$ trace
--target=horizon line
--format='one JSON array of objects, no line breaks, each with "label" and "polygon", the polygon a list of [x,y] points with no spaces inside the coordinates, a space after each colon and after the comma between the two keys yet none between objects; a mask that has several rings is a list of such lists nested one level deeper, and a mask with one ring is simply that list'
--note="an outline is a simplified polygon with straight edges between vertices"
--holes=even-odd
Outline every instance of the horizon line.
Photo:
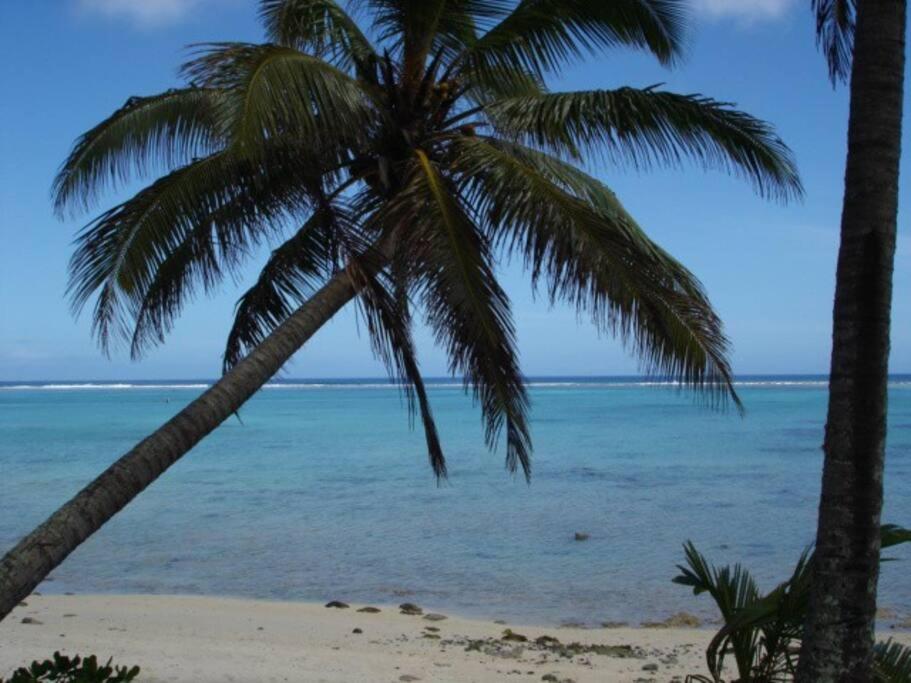
[{"label": "horizon line", "polygon": [[[56,378],[18,379],[0,379],[0,385],[52,383],[61,384],[110,384],[138,382],[213,383],[219,381],[220,377],[196,377],[95,378],[60,379]],[[679,382],[674,377],[666,375],[624,373],[626,374],[531,374],[523,376],[526,381],[547,380],[636,380],[660,382]],[[334,376],[297,376],[273,377],[266,383],[361,382],[380,383],[394,385],[403,383],[399,379],[385,375],[364,375]],[[757,378],[794,378],[828,380],[829,373],[798,373],[792,372],[774,373],[740,373],[734,376],[734,381]],[[426,375],[424,381],[462,382],[464,378],[448,375]],[[889,372],[888,378],[911,377],[911,372]]]}]

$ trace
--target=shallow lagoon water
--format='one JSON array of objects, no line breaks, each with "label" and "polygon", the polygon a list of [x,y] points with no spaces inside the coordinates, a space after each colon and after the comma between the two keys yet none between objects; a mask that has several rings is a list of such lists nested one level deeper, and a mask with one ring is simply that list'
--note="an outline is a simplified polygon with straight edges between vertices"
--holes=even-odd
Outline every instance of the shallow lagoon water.
[{"label": "shallow lagoon water", "polygon": [[[711,616],[709,601],[671,583],[684,539],[692,539],[714,562],[745,562],[767,589],[786,577],[800,552],[814,537],[827,387],[819,378],[747,378],[738,387],[747,415],[707,410],[673,388],[635,380],[551,379],[531,382],[534,473],[531,485],[503,471],[502,454],[485,450],[478,411],[458,385],[436,381],[429,389],[452,476],[437,487],[426,460],[420,428],[409,431],[407,412],[397,389],[382,382],[285,381],[266,389],[161,478],[68,559],[40,589],[45,592],[186,593],[292,600],[345,600],[382,603],[408,601],[462,614],[540,623],[654,620],[680,610]],[[160,383],[7,385],[0,387],[0,552],[8,548],[117,457],[199,393],[205,383]],[[911,378],[897,377],[891,382],[885,520],[911,527]],[[884,564],[879,603],[911,614],[911,550],[892,553],[902,561]],[[573,540],[576,531],[591,534],[585,543]]]}]

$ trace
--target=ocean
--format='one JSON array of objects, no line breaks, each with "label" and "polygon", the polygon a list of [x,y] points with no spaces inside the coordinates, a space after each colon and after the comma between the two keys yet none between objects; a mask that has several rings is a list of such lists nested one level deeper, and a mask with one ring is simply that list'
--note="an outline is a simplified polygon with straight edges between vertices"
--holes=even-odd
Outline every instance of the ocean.
[{"label": "ocean", "polygon": [[[269,385],[74,553],[39,590],[46,592],[208,594],[283,600],[418,603],[438,611],[539,624],[659,621],[677,610],[712,617],[711,601],[671,582],[689,538],[715,563],[743,562],[767,590],[788,576],[797,558],[814,537],[827,392],[824,377],[743,377],[736,387],[746,407],[746,416],[706,408],[672,386],[629,378],[531,378],[534,469],[532,483],[504,471],[502,449],[492,454],[484,446],[479,411],[457,382],[431,381],[429,390],[450,469],[450,479],[438,487],[427,464],[420,424],[411,431],[400,391],[383,380],[282,380]],[[195,397],[208,382],[0,383],[0,553],[5,551],[125,451]],[[896,376],[890,384],[884,521],[911,527],[911,376]],[[891,553],[900,561],[883,564],[879,603],[907,617],[911,609],[911,548]],[[577,531],[591,536],[584,543],[573,539]]]}]

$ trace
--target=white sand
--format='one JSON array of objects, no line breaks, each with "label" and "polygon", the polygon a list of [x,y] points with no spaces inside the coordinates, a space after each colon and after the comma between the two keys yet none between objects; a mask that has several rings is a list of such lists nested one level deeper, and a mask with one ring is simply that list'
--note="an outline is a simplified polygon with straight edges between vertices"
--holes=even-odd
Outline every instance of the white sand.
[{"label": "white sand", "polygon": [[[145,596],[32,596],[0,624],[0,677],[32,659],[48,657],[56,649],[68,654],[95,654],[122,664],[141,665],[140,681],[173,681],[201,683],[212,681],[307,681],[355,682],[541,680],[546,673],[578,683],[645,680],[666,681],[704,670],[703,650],[711,636],[712,630],[627,628],[585,629],[529,627],[452,617],[439,621],[400,614],[396,606],[382,606],[379,614],[358,613],[356,604],[347,609],[326,609],[324,605],[199,597]],[[500,638],[507,627],[532,639],[547,634],[567,643],[633,646],[635,658],[599,654],[581,654],[568,658],[531,644],[503,642]],[[478,650],[466,651],[466,639],[493,639]],[[902,641],[911,644],[911,633],[897,634]],[[658,665],[657,671],[643,670],[646,665]],[[440,635],[440,639],[425,638],[425,634]],[[41,623],[22,623],[23,618]]]}]

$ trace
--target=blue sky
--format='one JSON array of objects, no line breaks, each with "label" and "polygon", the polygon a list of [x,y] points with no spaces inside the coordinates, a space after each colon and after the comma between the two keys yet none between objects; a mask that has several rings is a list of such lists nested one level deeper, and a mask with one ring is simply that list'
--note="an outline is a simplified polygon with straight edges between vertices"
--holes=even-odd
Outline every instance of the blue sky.
[{"label": "blue sky", "polygon": [[[844,87],[833,91],[815,46],[808,0],[694,0],[688,59],[671,72],[642,55],[616,51],[575,66],[550,85],[560,90],[665,83],[668,90],[709,94],[774,123],[796,155],[807,191],[804,201],[785,206],[757,198],[747,183],[696,167],[640,173],[627,168],[594,166],[590,169],[612,186],[648,233],[702,278],[734,344],[733,362],[737,373],[826,373],[830,348],[831,313],[845,148],[847,94]],[[0,223],[4,239],[0,258],[0,380],[65,379],[193,378],[216,376],[235,300],[256,274],[252,265],[245,281],[190,304],[167,343],[136,364],[123,353],[106,360],[92,341],[87,317],[74,321],[65,299],[66,266],[75,232],[88,220],[60,222],[52,214],[48,191],[54,174],[75,138],[134,95],[151,94],[177,84],[176,71],[189,43],[214,40],[259,40],[254,0],[56,0],[0,2],[0,67],[6,96],[0,110]],[[527,375],[635,374],[638,364],[614,339],[600,336],[571,310],[535,299],[519,264],[504,264],[500,272],[513,301],[523,367]],[[286,374],[298,377],[378,376],[382,373],[351,310],[346,310],[298,354]],[[911,373],[911,237],[905,212],[900,216],[893,316],[892,371]],[[446,360],[423,330],[418,333],[422,364],[427,375],[445,375]],[[902,182],[901,205],[906,210],[911,196],[911,182]],[[902,176],[910,177],[906,155]]]}]

